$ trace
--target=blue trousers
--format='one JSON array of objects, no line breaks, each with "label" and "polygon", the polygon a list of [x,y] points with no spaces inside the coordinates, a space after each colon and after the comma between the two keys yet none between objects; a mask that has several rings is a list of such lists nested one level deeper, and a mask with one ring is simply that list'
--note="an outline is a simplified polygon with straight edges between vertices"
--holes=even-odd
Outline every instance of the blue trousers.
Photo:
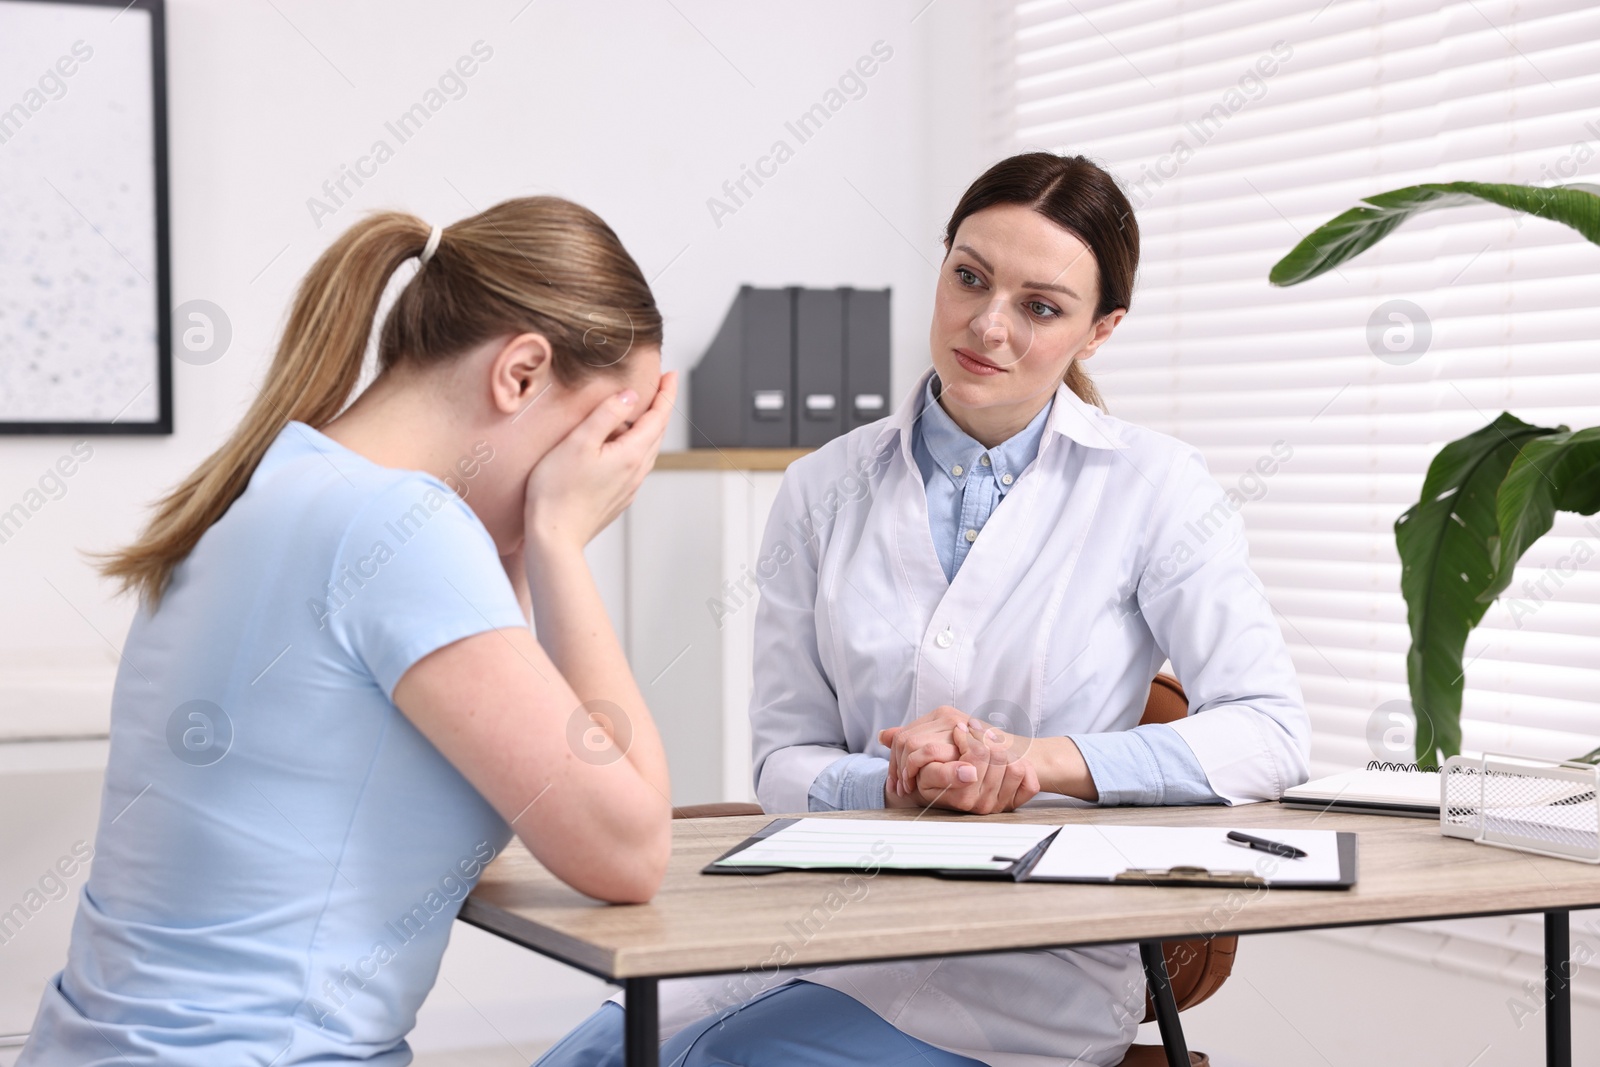
[{"label": "blue trousers", "polygon": [[[722,1014],[709,1016],[680,1031],[661,1046],[662,1067],[719,1067],[731,1064],[753,1067],[981,1067],[981,1062],[932,1046],[902,1032],[851,997],[827,987],[798,980],[763,993]],[[623,1032],[624,1012],[620,1006],[609,1001],[539,1059],[533,1067],[624,1067]]]}]

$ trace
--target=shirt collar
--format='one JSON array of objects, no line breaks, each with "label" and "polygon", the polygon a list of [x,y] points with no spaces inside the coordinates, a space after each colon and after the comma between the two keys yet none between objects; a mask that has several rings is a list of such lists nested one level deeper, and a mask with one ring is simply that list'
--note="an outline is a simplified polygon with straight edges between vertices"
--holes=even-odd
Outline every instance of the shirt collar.
[{"label": "shirt collar", "polygon": [[[1120,424],[1097,407],[1080,399],[1063,382],[1057,389],[1047,417],[1038,450],[1042,455],[1055,437],[1063,437],[1089,448],[1120,450],[1129,447]],[[914,389],[906,395],[892,415],[886,420],[874,439],[874,451],[884,446],[892,435],[899,434],[901,447],[908,461],[915,463],[911,450],[912,435],[928,397],[928,386],[935,373],[930,367],[919,378]]]},{"label": "shirt collar", "polygon": [[1042,408],[1025,428],[994,447],[987,449],[958,426],[937,401],[933,384],[938,379],[934,376],[925,381],[923,414],[914,432],[920,433],[923,445],[946,477],[959,486],[969,474],[979,473],[992,474],[1001,495],[1005,494],[1015,479],[1036,457],[1051,405]]}]

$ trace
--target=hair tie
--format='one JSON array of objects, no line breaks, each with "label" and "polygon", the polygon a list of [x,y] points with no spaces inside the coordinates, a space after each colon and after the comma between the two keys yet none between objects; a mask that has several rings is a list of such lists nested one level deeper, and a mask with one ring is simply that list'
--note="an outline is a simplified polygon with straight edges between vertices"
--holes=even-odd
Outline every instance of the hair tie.
[{"label": "hair tie", "polygon": [[442,229],[435,224],[431,230],[429,237],[420,255],[420,266],[425,266],[438,248],[442,237]]}]

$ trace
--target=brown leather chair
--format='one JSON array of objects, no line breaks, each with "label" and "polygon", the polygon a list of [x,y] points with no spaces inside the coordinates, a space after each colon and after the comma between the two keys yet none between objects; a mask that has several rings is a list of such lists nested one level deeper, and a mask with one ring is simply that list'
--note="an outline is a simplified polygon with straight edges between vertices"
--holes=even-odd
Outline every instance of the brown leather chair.
[{"label": "brown leather chair", "polygon": [[[1176,1012],[1204,1002],[1222,985],[1231,972],[1237,946],[1236,935],[1166,941],[1160,944],[1166,977]],[[1188,716],[1188,700],[1177,678],[1159,673],[1154,679],[1141,724],[1171,722]],[[756,815],[764,813],[758,804],[731,802],[674,807],[673,818],[699,818]],[[1168,1067],[1169,1057],[1165,1045],[1130,1045],[1121,1067]],[[1161,977],[1150,973],[1155,961],[1146,954],[1147,994],[1144,1022],[1159,1020],[1154,988]],[[1191,1067],[1209,1067],[1209,1058],[1201,1052],[1187,1052]],[[1172,1040],[1168,1030],[1174,1031],[1179,1044],[1183,1038],[1175,1016],[1163,1027],[1164,1039]]]}]

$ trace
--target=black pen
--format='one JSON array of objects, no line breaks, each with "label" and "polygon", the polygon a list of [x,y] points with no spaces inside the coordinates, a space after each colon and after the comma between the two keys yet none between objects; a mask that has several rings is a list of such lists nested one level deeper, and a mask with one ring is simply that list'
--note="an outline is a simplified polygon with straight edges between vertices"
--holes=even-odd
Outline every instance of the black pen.
[{"label": "black pen", "polygon": [[1305,851],[1290,845],[1265,839],[1236,831],[1230,831],[1227,835],[1228,839],[1246,845],[1250,848],[1268,852],[1282,857],[1294,859],[1304,858],[1309,854]]}]

